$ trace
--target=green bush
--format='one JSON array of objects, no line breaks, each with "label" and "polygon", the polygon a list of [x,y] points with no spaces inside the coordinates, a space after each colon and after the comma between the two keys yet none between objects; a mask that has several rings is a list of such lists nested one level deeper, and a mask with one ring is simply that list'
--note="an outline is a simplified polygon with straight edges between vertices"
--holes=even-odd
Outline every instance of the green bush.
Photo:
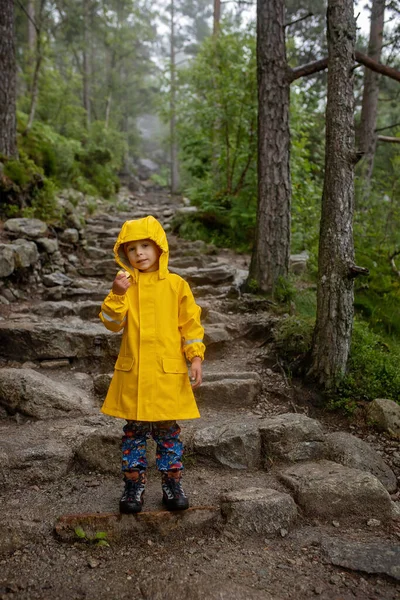
[{"label": "green bush", "polygon": [[[51,179],[56,188],[71,187],[90,195],[100,195],[106,198],[112,197],[119,190],[119,180],[117,174],[122,165],[127,148],[124,135],[112,129],[105,129],[102,122],[94,122],[88,132],[82,131],[82,139],[67,138],[57,132],[48,124],[39,121],[35,121],[28,135],[24,133],[26,126],[27,116],[19,111],[18,116],[20,133],[18,138],[19,150],[32,161],[36,169],[42,171],[45,177]],[[24,177],[24,168],[20,173],[14,172],[15,177]],[[19,167],[14,166],[14,170]]]},{"label": "green bush", "polygon": [[3,171],[3,176],[0,181],[0,197],[3,216],[7,218],[20,216],[29,217],[36,217],[42,219],[48,220],[55,216],[56,208],[56,202],[55,197],[56,187],[53,182],[44,175],[43,170],[39,167],[21,150],[19,160],[11,160],[3,159],[4,168]]},{"label": "green bush", "polygon": [[400,343],[395,338],[391,340],[379,335],[373,331],[367,322],[356,319],[354,325],[350,356],[348,364],[348,372],[339,389],[339,394],[343,399],[362,400],[372,400],[379,397],[384,397],[400,402]]}]

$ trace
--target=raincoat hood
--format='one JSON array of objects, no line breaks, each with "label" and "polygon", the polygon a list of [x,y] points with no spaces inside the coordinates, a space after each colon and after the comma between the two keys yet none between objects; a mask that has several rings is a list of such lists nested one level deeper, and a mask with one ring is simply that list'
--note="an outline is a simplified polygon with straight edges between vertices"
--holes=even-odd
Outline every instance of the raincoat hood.
[{"label": "raincoat hood", "polygon": [[139,271],[130,264],[124,250],[125,243],[143,239],[149,239],[156,243],[160,249],[161,253],[159,260],[159,279],[165,279],[168,273],[168,267],[169,249],[166,234],[162,226],[152,215],[141,219],[126,221],[123,225],[117,239],[114,249],[114,254],[116,263],[131,274],[135,282],[137,282]]}]

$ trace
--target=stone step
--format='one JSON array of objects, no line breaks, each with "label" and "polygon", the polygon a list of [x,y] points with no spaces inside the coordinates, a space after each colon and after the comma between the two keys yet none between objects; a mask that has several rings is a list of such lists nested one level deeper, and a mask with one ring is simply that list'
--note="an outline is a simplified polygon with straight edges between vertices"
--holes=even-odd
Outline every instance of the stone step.
[{"label": "stone step", "polygon": [[18,424],[14,421],[3,421],[0,426],[0,480],[3,487],[19,486],[22,478],[26,484],[38,485],[44,482],[55,481],[65,476],[70,472],[76,450],[90,434],[96,431],[96,426],[91,424],[90,417],[84,420],[62,419],[54,420],[44,425],[42,421]]},{"label": "stone step", "polygon": [[261,390],[261,380],[257,372],[247,372],[245,373],[225,373],[221,374],[213,373],[206,373],[201,387],[195,391],[196,399],[200,407],[205,406],[220,407],[250,407],[254,405],[257,396]]},{"label": "stone step", "polygon": [[369,473],[355,469],[349,468],[327,460],[323,460],[319,462],[308,462],[296,464],[283,470],[279,475],[280,479],[292,493],[296,502],[301,508],[304,514],[322,520],[338,519],[345,522],[349,520],[353,523],[375,518],[383,522],[390,521],[394,516],[394,505],[388,492],[376,477]]},{"label": "stone step", "polygon": [[213,286],[227,284],[233,282],[235,277],[235,270],[224,264],[217,264],[211,266],[202,268],[190,267],[184,269],[173,267],[170,270],[184,278],[189,284],[198,286],[209,285]]},{"label": "stone step", "polygon": [[134,516],[116,513],[64,515],[57,519],[54,529],[57,536],[60,540],[73,543],[77,541],[103,539],[113,542],[133,536],[140,535],[158,534],[164,537],[172,534],[176,536],[184,535],[187,531],[200,529],[201,531],[206,527],[214,526],[221,521],[221,515],[219,507],[202,506],[189,508],[188,510],[171,512],[165,511],[154,511],[142,512]]},{"label": "stone step", "polygon": [[86,321],[87,320],[97,319],[100,311],[100,301],[74,301],[63,300],[61,301],[51,301],[43,302],[30,308],[27,308],[26,312],[30,311],[37,315],[43,316],[49,318],[59,318],[71,316],[76,316]]},{"label": "stone step", "polygon": [[120,336],[107,331],[101,323],[95,323],[81,320],[77,317],[71,317],[67,319],[50,319],[35,323],[30,320],[14,322],[10,321],[0,321],[0,342],[3,358],[19,362],[61,359],[68,359],[72,364],[93,369],[112,370],[118,353],[120,344]]},{"label": "stone step", "polygon": [[18,413],[32,418],[44,420],[66,416],[74,416],[91,413],[95,407],[91,397],[81,388],[77,388],[71,385],[73,377],[69,378],[68,384],[55,381],[42,372],[27,368],[18,369],[12,368],[1,368],[0,373],[0,405],[11,415]]}]

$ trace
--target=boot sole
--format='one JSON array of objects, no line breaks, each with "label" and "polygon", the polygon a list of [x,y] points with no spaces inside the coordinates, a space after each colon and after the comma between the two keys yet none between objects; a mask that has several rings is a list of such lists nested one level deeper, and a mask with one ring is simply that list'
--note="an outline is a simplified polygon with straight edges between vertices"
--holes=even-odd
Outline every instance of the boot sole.
[{"label": "boot sole", "polygon": [[187,510],[189,507],[189,501],[186,505],[182,506],[169,506],[167,501],[163,498],[162,501],[163,504],[168,511],[180,511]]}]

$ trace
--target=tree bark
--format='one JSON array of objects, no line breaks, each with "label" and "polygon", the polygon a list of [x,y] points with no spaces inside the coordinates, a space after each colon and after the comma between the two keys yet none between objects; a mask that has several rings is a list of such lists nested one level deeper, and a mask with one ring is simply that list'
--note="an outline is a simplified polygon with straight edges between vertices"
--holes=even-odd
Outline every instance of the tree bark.
[{"label": "tree bark", "polygon": [[221,0],[214,0],[213,21],[213,34],[215,37],[218,33],[220,28],[221,10]]},{"label": "tree bark", "polygon": [[29,56],[29,60],[32,62],[33,57],[35,53],[36,43],[36,29],[34,24],[35,20],[35,7],[34,0],[29,0],[27,4],[28,24],[28,38]]},{"label": "tree bark", "polygon": [[0,0],[0,154],[10,158],[18,156],[16,137],[16,67],[15,50],[14,27],[14,5],[13,0]]},{"label": "tree bark", "polygon": [[84,9],[84,28],[83,51],[83,103],[86,113],[86,128],[89,129],[91,122],[90,78],[89,45],[89,0],[85,0]]},{"label": "tree bark", "polygon": [[180,184],[179,177],[178,154],[176,127],[176,69],[175,46],[175,7],[174,0],[171,0],[170,13],[171,18],[170,21],[170,142],[171,164],[171,193],[175,194],[179,192]]},{"label": "tree bark", "polygon": [[287,277],[290,251],[290,217],[291,189],[289,163],[290,142],[289,123],[289,102],[290,86],[286,56],[285,39],[285,0],[257,0],[257,49],[258,111],[258,200],[256,233],[250,268],[249,281],[261,291],[267,293],[273,293],[279,277]]},{"label": "tree bark", "polygon": [[353,77],[356,25],[353,13],[353,0],[329,0],[327,14],[328,59],[328,90],[326,114],[326,143],[325,172],[320,229],[318,282],[317,295],[317,312],[312,351],[312,363],[309,375],[315,378],[328,390],[334,389],[345,373],[351,340],[354,296],[352,267],[354,263],[353,223],[354,201],[354,165],[355,161]]},{"label": "tree bark", "polygon": [[[364,192],[367,193],[370,188],[370,183],[372,175],[377,138],[375,131],[377,118],[379,87],[379,74],[367,68],[365,70],[361,117],[359,132],[359,152],[363,157],[360,167],[362,175]],[[379,63],[382,47],[385,5],[385,0],[373,0],[371,14],[370,34],[368,50],[368,56]]]}]

